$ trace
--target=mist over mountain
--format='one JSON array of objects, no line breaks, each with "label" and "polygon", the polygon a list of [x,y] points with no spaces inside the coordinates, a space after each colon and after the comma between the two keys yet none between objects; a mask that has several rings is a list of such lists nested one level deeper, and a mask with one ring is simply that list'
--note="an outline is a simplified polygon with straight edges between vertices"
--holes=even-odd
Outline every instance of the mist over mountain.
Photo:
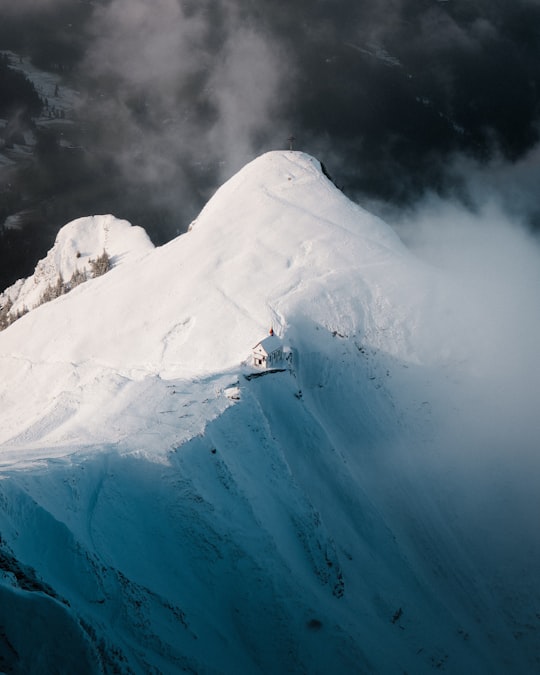
[{"label": "mist over mountain", "polygon": [[40,68],[60,73],[63,83],[80,92],[79,103],[73,111],[69,145],[81,149],[74,153],[62,139],[69,131],[49,129],[31,166],[1,174],[1,219],[23,212],[24,232],[3,227],[2,267],[7,270],[10,258],[19,261],[3,277],[4,287],[19,275],[29,275],[37,259],[46,253],[62,223],[89,213],[111,212],[145,226],[156,243],[162,243],[184,229],[218,185],[260,152],[287,147],[289,134],[296,137],[294,146],[320,157],[335,181],[347,194],[392,219],[396,208],[415,208],[431,193],[478,208],[494,193],[510,213],[534,227],[539,214],[535,190],[538,168],[539,5],[532,0],[512,2],[401,0],[383,4],[374,1],[261,3],[164,0],[105,0],[89,2],[23,0],[3,9],[0,46],[28,58]]}]

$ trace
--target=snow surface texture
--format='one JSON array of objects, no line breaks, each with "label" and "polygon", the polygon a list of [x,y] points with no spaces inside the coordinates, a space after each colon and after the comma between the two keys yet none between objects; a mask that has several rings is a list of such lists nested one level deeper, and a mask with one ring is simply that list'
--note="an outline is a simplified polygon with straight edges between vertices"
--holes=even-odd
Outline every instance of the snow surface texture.
[{"label": "snow surface texture", "polygon": [[[513,537],[513,556],[489,557],[499,542],[480,510],[473,523],[460,508],[462,476],[441,453],[439,411],[451,404],[456,421],[464,405],[459,384],[470,376],[466,344],[448,328],[457,324],[453,289],[440,273],[415,259],[387,225],[348,200],[323,174],[317,160],[299,152],[273,152],[256,159],[218,190],[187,233],[155,250],[140,231],[110,217],[82,219],[64,227],[47,259],[67,276],[76,251],[101,253],[106,225],[111,238],[106,248],[118,262],[110,272],[25,315],[0,334],[0,626],[0,668],[8,672],[74,672],[119,672],[267,673],[532,672],[539,664],[540,595],[537,582],[538,539]],[[273,327],[289,354],[279,371],[252,377],[251,350]],[[471,471],[484,471],[481,457],[471,462]]]}]

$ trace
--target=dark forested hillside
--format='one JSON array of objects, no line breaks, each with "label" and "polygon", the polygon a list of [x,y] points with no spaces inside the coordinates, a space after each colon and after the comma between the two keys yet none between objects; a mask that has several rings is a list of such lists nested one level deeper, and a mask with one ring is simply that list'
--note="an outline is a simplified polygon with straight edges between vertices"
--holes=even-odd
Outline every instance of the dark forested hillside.
[{"label": "dark forested hillside", "polygon": [[20,72],[10,67],[10,59],[5,55],[0,54],[0,118],[5,118],[9,119],[14,116],[22,117],[26,123],[30,122],[31,118],[40,113],[43,104],[41,99],[31,82]]},{"label": "dark forested hillside", "polygon": [[34,2],[30,11],[22,7],[2,8],[2,20],[0,24],[0,49],[8,49],[29,57],[35,65],[45,70],[71,71],[82,57],[87,43],[86,30],[95,3],[85,0],[57,0],[53,2]]}]

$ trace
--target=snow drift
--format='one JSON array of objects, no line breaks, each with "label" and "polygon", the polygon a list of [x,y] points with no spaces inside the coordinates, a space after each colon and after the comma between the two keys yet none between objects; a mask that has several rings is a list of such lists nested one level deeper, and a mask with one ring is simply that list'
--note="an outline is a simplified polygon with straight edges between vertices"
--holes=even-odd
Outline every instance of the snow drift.
[{"label": "snow drift", "polygon": [[[13,611],[0,613],[3,630],[0,661],[5,670],[71,672],[75,650],[86,672],[344,673],[447,670],[451,672],[527,672],[537,659],[538,595],[534,569],[540,557],[537,540],[516,538],[510,567],[488,557],[498,542],[480,515],[473,527],[461,508],[460,474],[448,470],[448,456],[442,456],[440,413],[450,405],[459,421],[461,383],[470,376],[466,343],[450,329],[457,322],[454,291],[442,275],[415,259],[386,224],[351,202],[325,177],[317,160],[298,152],[275,152],[256,159],[218,190],[186,234],[155,250],[127,225],[121,228],[114,254],[125,258],[108,273],[25,315],[0,335],[2,422],[0,430],[0,592]],[[251,378],[250,351],[271,326],[289,350],[281,371]],[[62,250],[86,250],[87,220],[61,231]],[[36,616],[33,637],[22,630],[24,616]],[[71,647],[62,647],[65,630],[72,634]]]}]

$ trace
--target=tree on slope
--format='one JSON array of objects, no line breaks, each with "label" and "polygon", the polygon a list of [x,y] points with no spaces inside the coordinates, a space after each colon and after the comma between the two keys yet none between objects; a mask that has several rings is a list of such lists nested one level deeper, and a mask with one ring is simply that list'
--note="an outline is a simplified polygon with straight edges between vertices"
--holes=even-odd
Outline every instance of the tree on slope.
[{"label": "tree on slope", "polygon": [[104,274],[110,270],[112,266],[110,257],[104,249],[102,254],[98,258],[89,260],[91,270],[91,274],[93,278],[98,277]]}]

